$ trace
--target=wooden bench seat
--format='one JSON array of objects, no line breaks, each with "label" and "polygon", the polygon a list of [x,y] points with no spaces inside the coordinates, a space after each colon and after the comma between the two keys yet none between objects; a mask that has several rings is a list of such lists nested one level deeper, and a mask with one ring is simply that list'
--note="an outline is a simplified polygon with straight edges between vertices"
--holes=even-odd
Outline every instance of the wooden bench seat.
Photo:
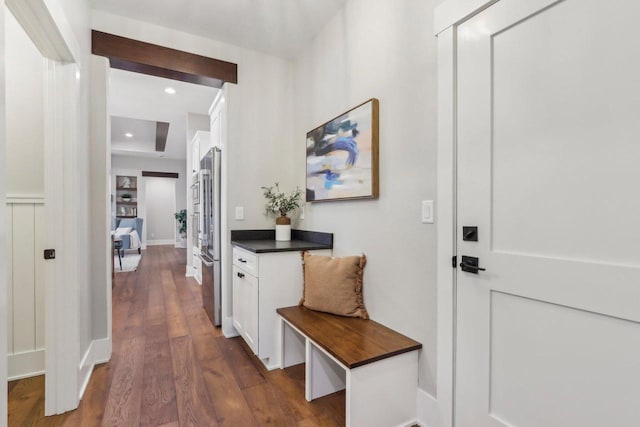
[{"label": "wooden bench seat", "polygon": [[410,425],[415,419],[418,372],[418,350],[422,349],[422,344],[372,320],[345,317],[314,311],[298,306],[277,309],[281,322],[281,369],[300,363],[306,363],[305,394],[308,401],[346,388],[346,426],[391,426]]}]

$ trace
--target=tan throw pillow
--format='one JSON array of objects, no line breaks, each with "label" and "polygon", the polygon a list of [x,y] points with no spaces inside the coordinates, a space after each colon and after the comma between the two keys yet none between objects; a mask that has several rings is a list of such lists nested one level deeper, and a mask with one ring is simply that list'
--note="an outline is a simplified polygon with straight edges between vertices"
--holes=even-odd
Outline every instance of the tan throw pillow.
[{"label": "tan throw pillow", "polygon": [[363,269],[366,263],[366,255],[337,258],[327,256],[311,255],[306,251],[302,253],[303,263],[304,286],[303,295],[300,304],[309,309],[338,315],[368,319],[368,315],[363,303],[362,286]]}]

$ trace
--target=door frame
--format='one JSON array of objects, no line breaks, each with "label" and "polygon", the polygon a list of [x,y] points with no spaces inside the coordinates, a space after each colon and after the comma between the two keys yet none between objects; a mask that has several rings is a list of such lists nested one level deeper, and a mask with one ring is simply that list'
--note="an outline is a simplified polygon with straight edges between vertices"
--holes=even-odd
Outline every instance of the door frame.
[{"label": "door frame", "polygon": [[[217,59],[121,36],[92,30],[91,62],[92,66],[91,99],[92,115],[90,119],[90,128],[94,143],[91,148],[92,172],[94,176],[109,176],[111,172],[111,154],[110,117],[108,104],[109,88],[109,71],[114,68],[219,88],[219,94],[213,102],[228,102],[230,90],[229,83],[238,84],[238,65]],[[96,230],[106,225],[109,231],[111,227],[110,183],[101,192],[94,189],[91,210],[96,219]],[[105,269],[96,273],[95,279],[105,288],[107,327],[106,347],[111,350],[112,346],[112,285],[111,272]],[[100,233],[91,241],[105,252],[91,259],[92,262],[102,262],[99,258],[106,259],[106,265],[110,265],[111,261],[110,249],[111,243],[107,233]],[[226,200],[226,157],[223,153],[222,162],[222,198]],[[224,118],[223,145],[227,139],[227,108],[225,103]],[[226,213],[223,209],[222,215],[224,239],[228,240],[229,234],[226,228]],[[223,321],[223,333],[233,336],[231,323]],[[224,244],[221,256],[228,256],[230,244]],[[224,268],[222,275],[223,284],[230,273]],[[187,192],[190,191],[189,173],[187,172]]]},{"label": "door frame", "polygon": [[[44,177],[45,212],[48,219],[46,235],[47,248],[59,248],[56,261],[45,262],[45,277],[51,278],[45,283],[45,333],[46,345],[45,374],[45,415],[61,413],[77,407],[79,396],[78,376],[80,357],[78,281],[78,263],[74,253],[78,242],[69,231],[76,228],[75,202],[79,180],[76,171],[76,150],[79,142],[78,123],[80,97],[79,84],[81,73],[79,66],[81,56],[79,46],[62,8],[55,2],[40,0],[26,2],[19,0],[6,0],[5,4],[45,58],[44,139],[45,160]],[[6,361],[7,357],[6,340],[6,327],[2,327],[0,354],[0,381],[7,381]],[[7,413],[6,387],[0,397],[0,419],[6,419]],[[4,218],[6,189],[3,185],[0,189],[0,217]],[[4,129],[5,109],[4,98],[0,101],[1,121]],[[7,291],[6,277],[1,277],[0,282],[0,294]],[[4,51],[0,63],[0,75],[4,76]],[[2,235],[0,255],[4,255],[5,243]],[[1,21],[0,28],[4,36],[4,20]],[[1,166],[4,180],[5,170]],[[2,323],[6,325],[6,317]]]},{"label": "door frame", "polygon": [[437,156],[437,191],[438,195],[437,214],[437,365],[437,395],[438,417],[443,427],[451,427],[455,425],[456,359],[456,299],[457,295],[456,268],[452,267],[452,257],[456,255],[456,223],[457,129],[457,60],[457,26],[498,1],[499,0],[446,0],[435,9],[434,20],[434,34],[437,38],[438,95]]}]

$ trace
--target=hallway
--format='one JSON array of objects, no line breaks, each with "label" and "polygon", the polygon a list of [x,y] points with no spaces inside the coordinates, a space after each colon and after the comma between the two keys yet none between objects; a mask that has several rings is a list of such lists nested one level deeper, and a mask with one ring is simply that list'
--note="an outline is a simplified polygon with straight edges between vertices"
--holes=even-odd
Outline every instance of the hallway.
[{"label": "hallway", "polygon": [[166,246],[152,246],[144,252],[138,271],[117,274],[113,291],[113,354],[110,362],[96,367],[79,408],[75,411],[55,417],[43,418],[43,377],[11,382],[9,386],[9,426],[203,426],[344,426],[345,394],[340,392],[309,403],[304,399],[304,366],[300,365],[284,370],[266,371],[240,338],[225,339],[219,329],[212,326],[202,308],[201,289],[193,279],[184,277],[185,250]]}]

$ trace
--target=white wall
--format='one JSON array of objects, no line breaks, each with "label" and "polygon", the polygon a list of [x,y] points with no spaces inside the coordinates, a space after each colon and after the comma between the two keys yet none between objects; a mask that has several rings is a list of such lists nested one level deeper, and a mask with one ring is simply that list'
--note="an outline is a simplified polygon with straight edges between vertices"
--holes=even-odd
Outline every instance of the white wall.
[{"label": "white wall", "polygon": [[147,177],[143,179],[146,191],[146,202],[147,244],[174,244],[176,235],[176,222],[174,217],[176,202],[176,180],[168,178],[151,178]]},{"label": "white wall", "polygon": [[90,161],[91,215],[90,240],[95,243],[91,246],[91,281],[93,285],[92,296],[93,317],[92,322],[92,336],[106,338],[111,336],[111,328],[107,321],[111,297],[110,291],[112,283],[111,272],[111,240],[105,240],[103,236],[109,236],[111,228],[110,216],[111,212],[110,196],[111,192],[111,156],[109,144],[111,127],[108,112],[108,78],[109,68],[108,59],[101,57],[91,56],[91,128]]},{"label": "white wall", "polygon": [[8,83],[6,89],[7,121],[7,139],[6,156],[3,160],[7,166],[7,192],[11,195],[43,196],[44,189],[44,59],[10,11],[6,10],[5,15],[6,61],[6,78]]},{"label": "white wall", "polygon": [[[150,237],[149,229],[147,221],[148,212],[146,202],[147,198],[145,182],[141,176],[141,171],[169,172],[178,173],[179,177],[176,184],[174,191],[176,201],[175,206],[176,211],[186,208],[186,161],[184,160],[132,156],[112,155],[111,159],[112,193],[115,194],[115,175],[131,175],[138,176],[138,217],[144,218],[143,231],[141,238],[144,249]],[[112,208],[112,215],[116,214]]]},{"label": "white wall", "polygon": [[[192,141],[197,131],[201,130],[204,131],[209,131],[210,123],[210,119],[208,115],[205,114],[189,113],[187,115],[187,131],[186,140],[189,144]],[[187,146],[187,154],[191,153],[190,152]]]},{"label": "white wall", "polygon": [[298,222],[300,228],[334,233],[334,254],[341,255],[365,253],[368,259],[364,279],[364,301],[372,318],[421,342],[423,346],[420,361],[419,386],[435,397],[436,353],[436,231],[434,225],[420,223],[420,200],[436,200],[436,46],[432,31],[433,3],[422,0],[401,0],[392,2],[381,0],[348,0],[344,8],[294,62],[294,110],[293,121],[295,160],[290,165],[296,169],[297,184],[303,189],[305,182],[305,136],[308,131],[368,99],[374,97],[380,100],[380,196],[378,200],[369,200],[306,204],[306,220]]}]

